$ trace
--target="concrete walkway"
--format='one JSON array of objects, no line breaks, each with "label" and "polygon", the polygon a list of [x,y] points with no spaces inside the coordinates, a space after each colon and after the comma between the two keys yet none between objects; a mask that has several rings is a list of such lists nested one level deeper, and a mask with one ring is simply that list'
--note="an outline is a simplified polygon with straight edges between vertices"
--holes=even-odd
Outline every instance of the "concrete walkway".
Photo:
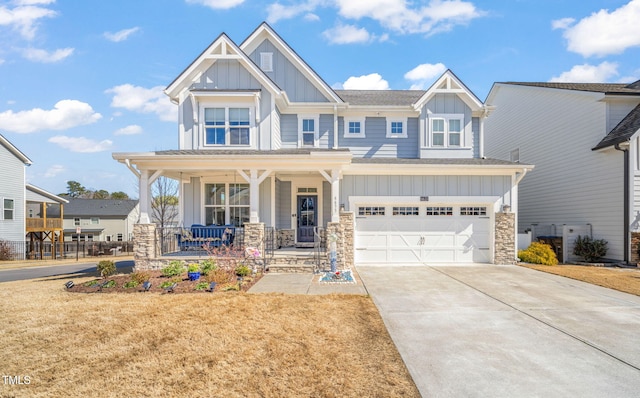
[{"label": "concrete walkway", "polygon": [[300,294],[322,295],[323,294],[359,294],[364,295],[368,294],[356,270],[352,268],[352,274],[356,283],[327,283],[319,282],[321,274],[317,275],[306,273],[269,273],[263,276],[255,285],[250,288],[249,293],[273,293]]},{"label": "concrete walkway", "polygon": [[517,266],[480,265],[476,266],[408,267],[358,267],[358,271],[381,314],[387,328],[422,395],[430,397],[639,397],[640,391],[640,297]]}]

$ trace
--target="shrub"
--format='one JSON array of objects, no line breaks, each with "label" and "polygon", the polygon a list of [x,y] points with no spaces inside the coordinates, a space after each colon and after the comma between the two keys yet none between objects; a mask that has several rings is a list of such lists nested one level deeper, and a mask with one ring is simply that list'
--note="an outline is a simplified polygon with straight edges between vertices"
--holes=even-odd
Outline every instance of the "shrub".
[{"label": "shrub", "polygon": [[609,243],[605,240],[595,240],[588,236],[581,237],[579,234],[574,244],[573,254],[584,258],[586,262],[591,262],[603,257],[606,255],[608,249],[607,244]]},{"label": "shrub", "polygon": [[527,249],[518,251],[518,256],[520,260],[524,262],[536,264],[551,265],[557,265],[558,261],[554,252],[550,245],[545,244],[538,242],[533,242]]},{"label": "shrub", "polygon": [[188,272],[194,273],[195,272],[199,272],[200,270],[200,265],[197,263],[192,263],[188,265]]},{"label": "shrub", "polygon": [[172,277],[181,275],[185,272],[185,268],[182,262],[177,260],[176,260],[169,262],[169,265],[162,269],[162,275],[166,277]]},{"label": "shrub", "polygon": [[143,271],[139,271],[131,274],[131,281],[137,282],[137,284],[141,284],[150,279],[152,273]]},{"label": "shrub", "polygon": [[205,278],[207,282],[215,282],[221,285],[235,280],[235,275],[230,272],[223,269],[217,268],[210,272]]},{"label": "shrub", "polygon": [[135,280],[132,280],[128,281],[124,284],[124,288],[132,288],[137,287],[140,283]]},{"label": "shrub", "polygon": [[97,265],[97,269],[100,274],[103,278],[111,275],[115,273],[116,271],[116,267],[114,262],[109,260],[101,260]]},{"label": "shrub", "polygon": [[4,240],[0,240],[0,261],[12,260],[13,256],[13,255],[9,242],[8,242]]},{"label": "shrub", "polygon": [[115,280],[110,280],[105,284],[104,283],[103,288],[112,288],[116,286],[116,284]]},{"label": "shrub", "polygon": [[194,289],[197,290],[204,290],[208,289],[209,285],[207,282],[201,282],[197,284]]},{"label": "shrub", "polygon": [[217,267],[214,260],[210,259],[209,259],[202,261],[200,265],[201,269],[201,275],[206,276],[211,272],[217,269]]},{"label": "shrub", "polygon": [[248,266],[244,265],[240,265],[235,268],[235,274],[238,276],[243,277],[248,275],[251,273],[251,269]]}]

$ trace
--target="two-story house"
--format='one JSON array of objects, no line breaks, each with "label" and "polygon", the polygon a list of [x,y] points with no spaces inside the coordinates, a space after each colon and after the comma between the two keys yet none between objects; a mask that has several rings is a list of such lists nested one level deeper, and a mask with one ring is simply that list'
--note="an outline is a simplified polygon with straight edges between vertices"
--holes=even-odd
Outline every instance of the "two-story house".
[{"label": "two-story house", "polygon": [[497,108],[486,123],[486,138],[487,154],[492,157],[535,164],[536,168],[520,186],[519,230],[533,229],[562,238],[562,256],[565,261],[581,260],[573,254],[573,246],[577,233],[608,241],[607,259],[637,263],[640,238],[640,81],[631,84],[609,83],[569,83],[513,82],[495,83],[485,102]]},{"label": "two-story house", "polygon": [[65,206],[64,221],[64,233],[67,241],[79,241],[89,242],[93,241],[112,242],[130,241],[133,237],[133,224],[139,220],[139,205],[137,200],[69,198],[69,203]]},{"label": "two-story house", "polygon": [[484,122],[490,110],[449,69],[427,90],[333,90],[267,23],[263,23],[239,45],[222,33],[166,88],[166,93],[179,109],[178,150],[114,153],[112,157],[130,168],[140,179],[140,207],[142,224],[150,222],[150,185],[160,174],[180,181],[182,225],[233,225],[251,229],[258,225],[275,229],[280,241],[303,246],[313,241],[317,226],[340,232],[347,237],[341,248],[359,264],[396,263],[418,264],[429,263],[513,262],[515,258],[515,230],[501,219],[515,219],[518,183],[532,166],[483,157]]}]

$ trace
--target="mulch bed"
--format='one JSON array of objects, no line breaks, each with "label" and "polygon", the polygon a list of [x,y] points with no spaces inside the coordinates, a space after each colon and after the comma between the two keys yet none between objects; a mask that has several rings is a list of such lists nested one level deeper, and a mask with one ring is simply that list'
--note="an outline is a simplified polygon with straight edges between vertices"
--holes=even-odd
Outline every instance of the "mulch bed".
[{"label": "mulch bed", "polygon": [[[162,275],[160,271],[152,271],[149,280],[151,287],[148,292],[168,294],[191,293],[209,293],[208,288],[209,284],[204,276],[194,281],[189,280],[186,273],[179,277],[166,277]],[[103,278],[92,279],[100,283],[113,280],[116,286],[110,287],[89,286],[90,281],[85,281],[81,282],[70,279],[75,284],[70,288],[65,288],[67,292],[80,293],[143,293],[144,290],[141,284],[135,287],[125,288],[124,285],[131,280],[131,274],[121,274]],[[258,273],[252,276],[244,277],[241,284],[241,291],[246,291],[258,281],[262,277],[262,273]],[[238,291],[230,288],[233,286],[237,287],[239,282],[234,281],[223,284],[217,283],[214,292]],[[179,279],[173,292],[169,293],[160,285],[170,280]],[[203,282],[207,284],[207,288],[202,290],[196,290],[196,286]]]}]

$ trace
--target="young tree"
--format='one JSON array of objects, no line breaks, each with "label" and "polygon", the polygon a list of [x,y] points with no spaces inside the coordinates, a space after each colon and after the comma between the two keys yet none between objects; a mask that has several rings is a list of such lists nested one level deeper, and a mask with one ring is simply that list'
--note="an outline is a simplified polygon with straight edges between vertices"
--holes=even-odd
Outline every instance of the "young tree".
[{"label": "young tree", "polygon": [[151,204],[152,208],[152,220],[162,228],[163,227],[172,226],[176,222],[178,215],[178,206],[179,202],[178,197],[178,181],[162,176],[153,183],[151,192],[152,198]]},{"label": "young tree", "polygon": [[78,182],[73,180],[71,181],[67,181],[67,192],[69,196],[73,198],[77,198],[81,197],[87,193],[87,189]]}]

